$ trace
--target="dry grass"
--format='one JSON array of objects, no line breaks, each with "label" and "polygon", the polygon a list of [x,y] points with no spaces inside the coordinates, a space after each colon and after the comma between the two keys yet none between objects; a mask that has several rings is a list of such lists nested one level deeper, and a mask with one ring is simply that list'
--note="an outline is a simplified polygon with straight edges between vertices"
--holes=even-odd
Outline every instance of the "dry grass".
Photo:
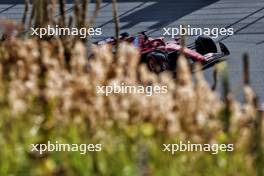
[{"label": "dry grass", "polygon": [[[176,137],[182,140],[190,140],[201,143],[208,143],[219,142],[218,138],[223,135],[227,135],[227,142],[235,144],[237,150],[245,150],[250,153],[257,139],[260,144],[263,139],[263,131],[256,134],[255,124],[256,120],[261,124],[261,119],[255,104],[255,95],[248,85],[244,86],[245,96],[245,103],[241,104],[233,99],[231,94],[227,92],[227,97],[223,102],[218,96],[205,81],[201,72],[196,72],[194,82],[188,68],[185,58],[181,57],[179,61],[176,82],[168,72],[158,75],[152,73],[143,65],[138,66],[138,51],[131,46],[122,44],[119,51],[117,63],[113,62],[113,55],[107,46],[93,48],[95,59],[88,61],[85,47],[79,42],[73,47],[69,66],[65,62],[63,45],[58,40],[46,41],[38,41],[34,39],[21,40],[13,39],[1,44],[1,74],[1,86],[0,97],[12,119],[26,118],[37,118],[41,123],[39,127],[48,130],[67,126],[74,122],[87,124],[89,133],[96,136],[98,129],[113,129],[117,127],[122,131],[127,131],[131,127],[149,123],[154,129],[153,135],[162,135],[168,139]],[[125,83],[129,85],[168,85],[168,94],[157,94],[150,97],[139,94],[112,94],[108,97],[96,93],[96,85],[110,85],[114,83]],[[252,155],[252,163],[255,159],[256,150],[262,151],[259,143]],[[259,139],[252,138],[255,134]]]},{"label": "dry grass", "polygon": [[[263,175],[263,143],[264,137],[263,122],[263,114],[257,111],[257,98],[249,84],[247,55],[244,60],[245,66],[244,85],[245,102],[241,103],[235,100],[230,92],[228,84],[228,77],[225,73],[225,68],[218,68],[215,73],[222,75],[224,94],[222,99],[205,80],[201,72],[192,75],[183,56],[179,59],[176,81],[170,73],[156,74],[149,72],[145,65],[139,65],[139,53],[134,47],[121,43],[117,54],[113,55],[109,46],[93,47],[94,59],[88,60],[88,54],[82,41],[72,38],[54,38],[46,40],[40,40],[35,38],[23,39],[9,37],[5,41],[0,43],[0,149],[0,175],[85,175],[89,174],[96,175],[179,175],[185,174],[208,175]],[[27,150],[31,143],[44,143],[48,140],[55,140],[88,143],[92,141],[103,143],[107,147],[102,154],[96,154],[83,158],[77,154],[49,154],[45,156],[35,156]],[[165,142],[174,142],[180,140],[186,141],[190,140],[196,143],[233,143],[235,147],[235,152],[228,154],[222,154],[216,158],[205,153],[196,153],[191,156],[185,153],[180,154],[173,158],[161,152],[160,145]],[[168,94],[156,94],[150,97],[139,94],[112,94],[108,96],[97,94],[96,85],[111,85],[115,83],[124,83],[128,85],[168,85]],[[56,4],[52,1],[48,1],[47,8],[42,10],[37,10],[44,1],[38,1],[34,6],[29,22],[40,26],[48,23],[64,25],[69,25],[65,16],[64,1],[60,1],[60,10],[61,16],[57,22],[42,14],[44,10],[53,13]],[[80,6],[75,3],[75,18],[76,26],[88,26],[84,12],[88,7],[84,4]],[[27,19],[25,14],[22,22],[24,27]],[[92,16],[96,17],[100,4]],[[7,27],[15,28],[8,23]],[[18,157],[14,158],[14,152]]]}]

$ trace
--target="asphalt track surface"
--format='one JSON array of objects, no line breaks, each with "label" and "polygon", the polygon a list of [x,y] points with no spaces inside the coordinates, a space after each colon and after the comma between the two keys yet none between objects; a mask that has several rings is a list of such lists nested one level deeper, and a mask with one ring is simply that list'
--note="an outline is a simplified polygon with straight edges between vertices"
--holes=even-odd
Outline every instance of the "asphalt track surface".
[{"label": "asphalt track surface", "polygon": [[[235,35],[226,37],[221,36],[217,39],[225,43],[232,53],[228,58],[230,81],[232,89],[240,100],[243,101],[242,90],[242,56],[244,52],[250,54],[250,80],[253,88],[259,97],[260,102],[264,102],[264,0],[152,0],[148,1],[138,0],[118,0],[118,12],[121,23],[121,31],[124,32],[136,33],[143,30],[147,30],[152,36],[162,36],[163,32],[162,27],[178,27],[179,24],[191,25],[193,27],[209,28],[234,27]],[[96,38],[92,38],[93,41],[114,35],[114,24],[112,18],[112,5],[110,0],[101,3],[100,11],[94,27],[101,27],[103,32],[102,36]],[[22,17],[24,7],[23,0],[0,0],[0,19],[10,19],[20,21]],[[213,78],[212,73],[212,69],[205,70],[205,76],[208,81],[212,83]],[[68,1],[67,8],[67,13],[71,15],[73,5],[71,1]],[[89,11],[87,13],[91,14],[94,10],[95,4],[91,3],[89,7]],[[194,37],[187,37],[187,43],[194,42]],[[218,89],[221,94],[220,85]]]}]

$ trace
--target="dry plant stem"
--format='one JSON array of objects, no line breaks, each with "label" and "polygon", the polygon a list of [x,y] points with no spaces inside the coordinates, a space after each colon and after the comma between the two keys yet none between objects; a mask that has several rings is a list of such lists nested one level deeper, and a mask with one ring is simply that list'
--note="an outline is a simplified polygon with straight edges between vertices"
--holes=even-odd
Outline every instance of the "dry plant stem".
[{"label": "dry plant stem", "polygon": [[[100,175],[99,168],[98,169],[98,164],[95,164],[99,162],[93,162],[93,170],[95,174],[96,172],[96,175]],[[94,152],[92,154],[93,161],[98,161],[98,159]]]},{"label": "dry plant stem", "polygon": [[93,24],[94,24],[99,12],[101,4],[101,0],[96,0],[96,5],[95,9],[93,13],[93,15],[89,23],[91,27]]},{"label": "dry plant stem", "polygon": [[81,20],[81,27],[86,27],[86,15],[88,7],[88,3],[87,0],[83,0],[82,5]]},{"label": "dry plant stem", "polygon": [[[47,109],[48,101],[45,95],[46,83],[47,73],[48,69],[43,60],[44,58],[45,51],[44,47],[44,43],[40,40],[38,40],[37,43],[38,43],[39,57],[37,61],[40,68],[40,70],[38,74],[38,87],[40,91],[39,94],[40,94],[38,98],[38,103],[39,103],[41,108],[44,115],[44,121],[41,123],[44,124],[47,120]],[[44,131],[45,131],[45,129],[44,127],[39,130]],[[44,133],[46,137],[46,135],[48,134]]]},{"label": "dry plant stem", "polygon": [[[101,1],[102,0],[96,0],[96,5],[94,10],[93,13],[92,17],[91,17],[89,21],[88,19],[88,22],[85,21],[84,27],[88,28],[93,26],[94,23],[98,15],[100,9]],[[89,37],[84,40],[82,41],[85,42],[90,38]],[[85,8],[88,9],[88,7]],[[86,12],[86,11],[87,10],[83,11]]]},{"label": "dry plant stem", "polygon": [[249,69],[249,59],[248,54],[244,54],[243,59],[243,78],[244,84],[245,86],[250,84],[250,80]]},{"label": "dry plant stem", "polygon": [[72,28],[73,22],[73,16],[71,16],[69,17],[68,26],[70,28]]},{"label": "dry plant stem", "polygon": [[[183,35],[179,37],[181,37],[180,43],[181,47],[180,52],[181,55],[184,55],[184,49],[186,45],[186,37],[187,36]],[[186,28],[185,24],[184,26],[183,24],[183,28]]]},{"label": "dry plant stem", "polygon": [[[181,51],[180,51],[182,55],[185,45],[186,47],[186,37],[187,36],[183,35],[182,34],[180,42],[181,46]],[[183,25],[184,28],[187,28],[185,27],[187,26]]]},{"label": "dry plant stem", "polygon": [[[262,125],[263,112],[258,111],[257,113],[256,111],[256,119],[255,117],[253,121],[252,132],[252,139],[251,143],[252,145],[252,149],[251,149],[254,160],[254,164],[256,168],[257,176],[263,176],[264,174],[264,170],[262,164],[264,160],[263,146],[262,137],[263,123]],[[254,101],[255,110],[257,110],[258,106],[258,98],[256,97],[255,96]]]},{"label": "dry plant stem", "polygon": [[150,175],[150,170],[148,160],[149,160],[148,155],[148,150],[146,146],[142,144],[141,146],[140,144],[140,149],[139,153],[140,153],[138,161],[139,175],[142,176],[150,176],[151,174]]},{"label": "dry plant stem", "polygon": [[49,9],[48,9],[50,2],[49,0],[45,0],[44,2],[43,0],[43,24],[44,26],[50,23],[49,18]]},{"label": "dry plant stem", "polygon": [[213,81],[212,90],[215,91],[217,86],[218,80],[218,71],[216,66],[214,67],[213,76]]},{"label": "dry plant stem", "polygon": [[[83,28],[89,28],[89,24],[86,23],[86,16],[88,8],[88,1],[86,0],[82,0],[82,7],[80,21],[80,27]],[[85,38],[81,40],[83,41],[81,42],[86,43],[87,39],[88,38]]]},{"label": "dry plant stem", "polygon": [[223,93],[224,99],[227,99],[228,95],[230,91],[229,79],[228,74],[227,68],[226,67],[223,71],[223,75],[222,79],[223,83],[222,82],[223,88]]},{"label": "dry plant stem", "polygon": [[25,30],[25,25],[26,21],[29,8],[29,0],[25,0],[25,7],[23,16],[22,21],[23,30]]},{"label": "dry plant stem", "polygon": [[43,4],[44,6],[43,1],[45,0],[37,0],[35,6],[36,4],[36,8],[35,23],[35,27],[43,27]]},{"label": "dry plant stem", "polygon": [[65,0],[59,0],[60,8],[60,12],[61,24],[64,28],[66,23],[65,20],[66,22],[65,9]]},{"label": "dry plant stem", "polygon": [[56,7],[56,5],[57,1],[55,0],[50,0],[49,6],[48,9],[48,13],[49,11],[48,15],[48,19],[49,23],[53,24],[54,26],[56,23],[54,19],[54,14]]},{"label": "dry plant stem", "polygon": [[[186,37],[184,36],[185,35],[181,36],[180,46],[181,45],[180,51],[180,55],[183,56],[183,57],[178,57],[180,58],[184,58],[184,51]],[[177,74],[173,76],[175,76],[177,81],[179,81],[179,78],[177,72],[174,73]],[[177,63],[179,63],[179,59],[177,59]],[[179,65],[180,64],[177,64],[177,68]]]},{"label": "dry plant stem", "polygon": [[113,7],[112,11],[113,9],[113,15],[115,26],[115,36],[117,41],[116,48],[115,57],[114,61],[116,62],[117,58],[116,59],[119,47],[119,25],[120,27],[119,22],[119,20],[117,12],[117,4],[116,0],[112,0],[112,5],[113,3],[112,9]]},{"label": "dry plant stem", "polygon": [[224,132],[228,133],[229,131],[230,124],[231,110],[231,96],[229,92],[230,92],[230,89],[229,80],[227,68],[225,68],[225,70],[223,72],[223,79],[222,77],[223,84],[222,82],[223,88],[223,93],[225,105],[224,111],[224,115],[222,120],[224,129]]},{"label": "dry plant stem", "polygon": [[78,29],[80,26],[80,13],[79,0],[74,0],[74,9],[75,21],[76,23],[75,25]]},{"label": "dry plant stem", "polygon": [[36,1],[33,1],[32,5],[32,9],[29,21],[28,26],[29,28],[32,27],[32,22],[36,13]]},{"label": "dry plant stem", "polygon": [[[75,22],[75,26],[78,28],[80,28],[81,24],[80,23],[81,19],[80,21],[80,13],[79,0],[74,0],[74,10]],[[79,36],[75,36],[72,43],[72,48],[78,40],[79,38]]]}]

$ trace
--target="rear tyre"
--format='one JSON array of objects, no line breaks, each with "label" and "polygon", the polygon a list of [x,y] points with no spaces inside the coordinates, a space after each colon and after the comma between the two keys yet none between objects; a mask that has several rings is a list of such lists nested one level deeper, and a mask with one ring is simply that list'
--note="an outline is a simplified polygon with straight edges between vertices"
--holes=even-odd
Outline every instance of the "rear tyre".
[{"label": "rear tyre", "polygon": [[199,36],[195,41],[195,45],[196,51],[202,55],[204,55],[210,53],[217,53],[217,47],[215,43],[210,37],[206,36]]},{"label": "rear tyre", "polygon": [[168,64],[166,55],[160,52],[152,52],[148,54],[147,54],[146,58],[146,62],[148,67],[150,71],[152,71],[156,73],[159,73],[164,71],[168,68]]}]

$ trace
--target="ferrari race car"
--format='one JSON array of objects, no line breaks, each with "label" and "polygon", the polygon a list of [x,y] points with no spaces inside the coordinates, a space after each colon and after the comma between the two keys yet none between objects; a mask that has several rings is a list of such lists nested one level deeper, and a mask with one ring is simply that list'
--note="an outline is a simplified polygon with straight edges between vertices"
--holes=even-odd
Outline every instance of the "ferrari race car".
[{"label": "ferrari race car", "polygon": [[[175,40],[166,42],[163,38],[152,38],[147,35],[145,30],[134,36],[127,33],[122,33],[119,37],[119,42],[127,42],[133,44],[140,51],[141,59],[141,63],[146,63],[149,69],[154,72],[159,73],[165,71],[175,71],[177,67],[177,59],[182,51],[188,60],[191,69],[194,71],[193,65],[198,62],[202,64],[202,69],[206,69],[216,64],[225,60],[224,57],[229,55],[230,53],[226,46],[220,42],[219,43],[220,52],[218,52],[217,45],[210,37],[206,36],[198,36],[193,44],[187,46],[182,49],[180,43],[181,38],[176,38]],[[93,43],[97,45],[102,45],[109,44],[114,46],[117,42],[116,38],[110,37]]]}]

